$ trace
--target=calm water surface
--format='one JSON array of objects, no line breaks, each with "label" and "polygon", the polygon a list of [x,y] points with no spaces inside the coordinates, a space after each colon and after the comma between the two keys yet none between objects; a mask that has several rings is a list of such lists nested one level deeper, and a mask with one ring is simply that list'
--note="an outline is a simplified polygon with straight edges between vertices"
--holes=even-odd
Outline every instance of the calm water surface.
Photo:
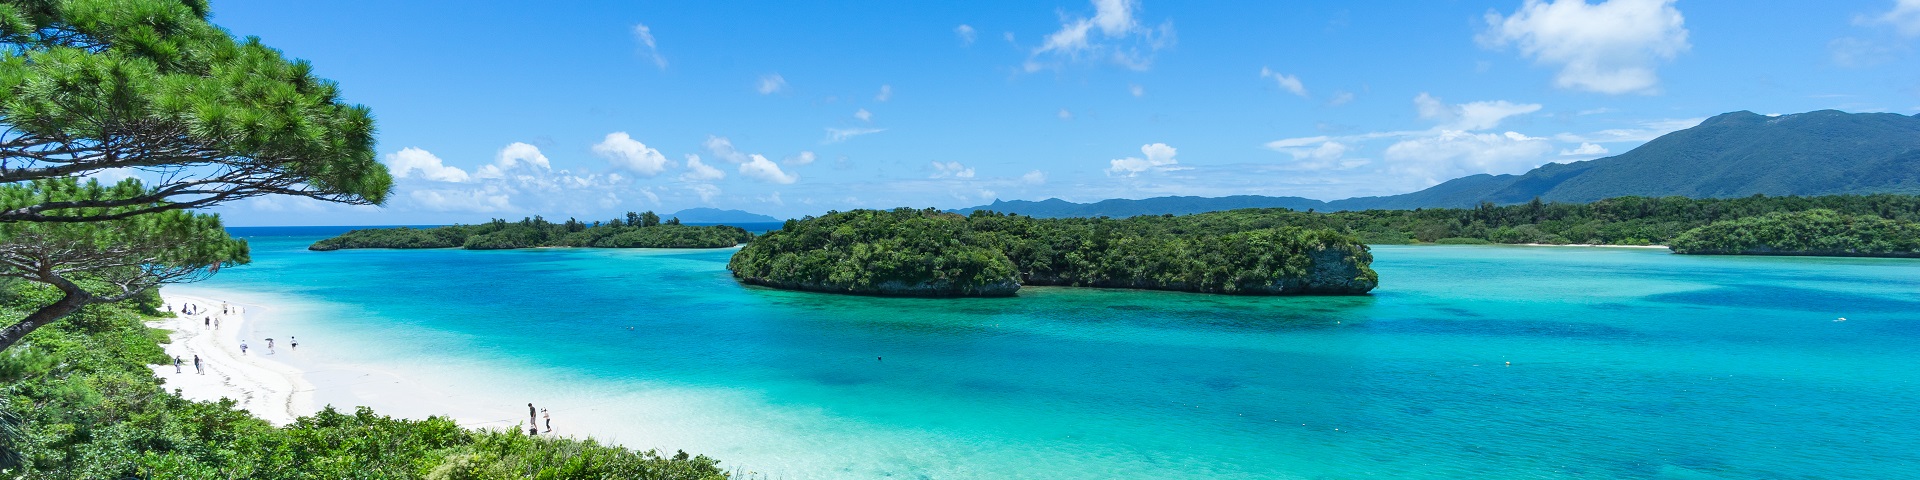
[{"label": "calm water surface", "polygon": [[570,405],[624,421],[605,424],[627,445],[691,450],[773,478],[1342,478],[1372,476],[1431,478],[1892,478],[1920,473],[1920,260],[1683,257],[1662,250],[1448,246],[1375,248],[1381,286],[1371,297],[1257,298],[1093,289],[1027,288],[1017,298],[937,300],[834,296],[742,287],[724,271],[732,250],[680,251],[549,249],[505,252],[364,250],[317,253],[303,250],[315,237],[253,237],[255,264],[223,272],[205,285],[303,305],[291,319],[305,343],[351,349],[354,359],[390,365],[449,365],[483,380],[504,371],[537,372],[525,388],[574,393]]}]

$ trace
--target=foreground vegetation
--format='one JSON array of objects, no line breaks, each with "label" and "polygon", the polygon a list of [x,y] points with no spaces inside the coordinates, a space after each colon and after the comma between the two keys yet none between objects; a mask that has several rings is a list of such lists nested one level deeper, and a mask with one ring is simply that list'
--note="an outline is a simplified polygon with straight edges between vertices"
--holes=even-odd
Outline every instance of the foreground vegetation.
[{"label": "foreground vegetation", "polygon": [[[416,420],[389,418],[364,409],[349,413],[329,409],[280,428],[234,408],[233,402],[195,402],[170,394],[146,364],[171,362],[160,347],[167,334],[141,324],[159,303],[152,293],[134,301],[88,306],[64,322],[43,328],[0,357],[0,478],[246,478],[269,479],[408,478],[454,479],[581,478],[709,479],[726,477],[712,459],[680,453],[669,457],[597,444],[592,441],[463,429],[447,418]],[[17,280],[0,286],[0,314],[16,318],[59,295],[57,290]]]},{"label": "foreground vegetation", "polygon": [[1178,217],[1137,217],[1126,219],[1044,219],[984,212],[964,216],[931,210],[896,209],[840,212],[788,222],[781,230],[767,233],[735,254],[728,267],[743,282],[784,288],[841,293],[934,296],[989,296],[1014,294],[1022,284],[1157,289],[1236,294],[1360,294],[1378,285],[1367,248],[1352,236],[1325,229],[1280,226],[1264,227],[1231,220],[1243,213],[1225,212]]},{"label": "foreground vegetation", "polygon": [[1717,222],[1683,233],[1670,244],[1673,252],[1684,254],[1790,255],[1904,257],[1920,257],[1920,223],[1862,215],[1846,215],[1825,208],[1800,212],[1777,212],[1759,216]]},{"label": "foreground vegetation", "polygon": [[308,249],[318,251],[363,248],[459,248],[482,250],[548,247],[645,248],[725,248],[749,241],[754,235],[741,228],[730,226],[689,226],[672,219],[662,222],[659,216],[650,211],[641,213],[630,212],[623,218],[589,224],[570,219],[563,223],[551,223],[538,216],[514,222],[497,219],[477,225],[459,225],[419,229],[406,227],[356,230],[314,243]]}]

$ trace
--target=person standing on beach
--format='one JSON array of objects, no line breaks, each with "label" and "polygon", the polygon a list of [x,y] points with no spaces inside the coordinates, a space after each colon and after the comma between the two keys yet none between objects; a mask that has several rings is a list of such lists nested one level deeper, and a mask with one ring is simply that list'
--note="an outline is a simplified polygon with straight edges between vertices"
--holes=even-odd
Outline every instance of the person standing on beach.
[{"label": "person standing on beach", "polygon": [[298,344],[297,338],[290,336],[289,341],[290,349],[297,350]]},{"label": "person standing on beach", "polygon": [[547,410],[543,408],[540,411],[544,421],[545,425],[545,429],[547,433],[551,433],[551,419],[550,415]]},{"label": "person standing on beach", "polygon": [[174,356],[173,360],[173,364],[176,368],[176,373],[182,373],[182,366],[183,360],[178,356]]},{"label": "person standing on beach", "polygon": [[194,355],[194,363],[196,370],[198,374],[204,375],[204,369],[202,361],[198,355]]},{"label": "person standing on beach", "polygon": [[265,338],[266,342],[269,349],[269,354],[274,354],[274,340],[271,338]]},{"label": "person standing on beach", "polygon": [[240,343],[239,347],[242,354],[243,355],[245,355],[248,348],[247,344],[244,341]]},{"label": "person standing on beach", "polygon": [[203,318],[203,325],[208,328],[211,328],[212,324],[212,322],[211,317],[207,317]]},{"label": "person standing on beach", "polygon": [[532,403],[528,403],[530,421],[529,422],[530,426],[537,425],[537,411]]}]

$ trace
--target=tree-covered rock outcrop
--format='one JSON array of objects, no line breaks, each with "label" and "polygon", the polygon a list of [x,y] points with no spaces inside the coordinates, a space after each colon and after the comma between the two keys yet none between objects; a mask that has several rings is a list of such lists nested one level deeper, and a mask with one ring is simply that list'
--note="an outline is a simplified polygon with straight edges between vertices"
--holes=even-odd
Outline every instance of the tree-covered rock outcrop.
[{"label": "tree-covered rock outcrop", "polygon": [[741,228],[723,225],[705,226],[683,225],[671,219],[664,223],[652,212],[628,213],[627,218],[589,224],[570,219],[563,223],[551,223],[538,216],[513,222],[497,219],[482,224],[419,228],[404,227],[354,230],[341,235],[316,242],[308,248],[317,251],[363,248],[458,248],[487,250],[546,247],[644,248],[719,248],[732,247],[752,239],[753,235]]},{"label": "tree-covered rock outcrop", "polygon": [[1779,255],[1920,257],[1920,223],[1887,219],[1873,216],[1841,214],[1826,208],[1800,212],[1782,212],[1718,222],[1686,232],[1671,242],[1670,247],[1675,253],[1717,255]]},{"label": "tree-covered rock outcrop", "polygon": [[895,209],[890,211],[858,210],[787,222],[783,229],[762,236],[736,254],[729,266],[736,278],[747,283],[783,288],[840,293],[934,296],[978,296],[1011,295],[1023,284],[1172,290],[1232,294],[1362,294],[1378,285],[1377,274],[1370,269],[1371,252],[1353,236],[1331,230],[1259,224],[1229,212],[1181,217],[1137,217],[1126,219],[1046,219],[982,212],[967,217],[933,210]]},{"label": "tree-covered rock outcrop", "polygon": [[974,232],[966,217],[927,210],[898,209],[893,211],[859,210],[800,220],[789,220],[781,230],[766,233],[735,254],[728,265],[734,276],[745,283],[781,288],[823,292],[915,296],[1012,296],[1019,288],[1019,278],[1011,260],[996,247],[996,240]]}]

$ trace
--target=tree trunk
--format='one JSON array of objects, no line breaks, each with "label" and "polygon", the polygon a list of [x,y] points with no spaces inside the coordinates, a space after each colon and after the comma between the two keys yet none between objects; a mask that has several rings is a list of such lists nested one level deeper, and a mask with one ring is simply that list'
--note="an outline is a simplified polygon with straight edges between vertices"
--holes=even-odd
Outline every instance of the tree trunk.
[{"label": "tree trunk", "polygon": [[72,290],[62,289],[66,295],[55,303],[43,307],[27,316],[24,320],[0,330],[0,351],[3,351],[21,340],[36,329],[58,320],[82,308],[92,300],[92,295],[76,287]]}]

